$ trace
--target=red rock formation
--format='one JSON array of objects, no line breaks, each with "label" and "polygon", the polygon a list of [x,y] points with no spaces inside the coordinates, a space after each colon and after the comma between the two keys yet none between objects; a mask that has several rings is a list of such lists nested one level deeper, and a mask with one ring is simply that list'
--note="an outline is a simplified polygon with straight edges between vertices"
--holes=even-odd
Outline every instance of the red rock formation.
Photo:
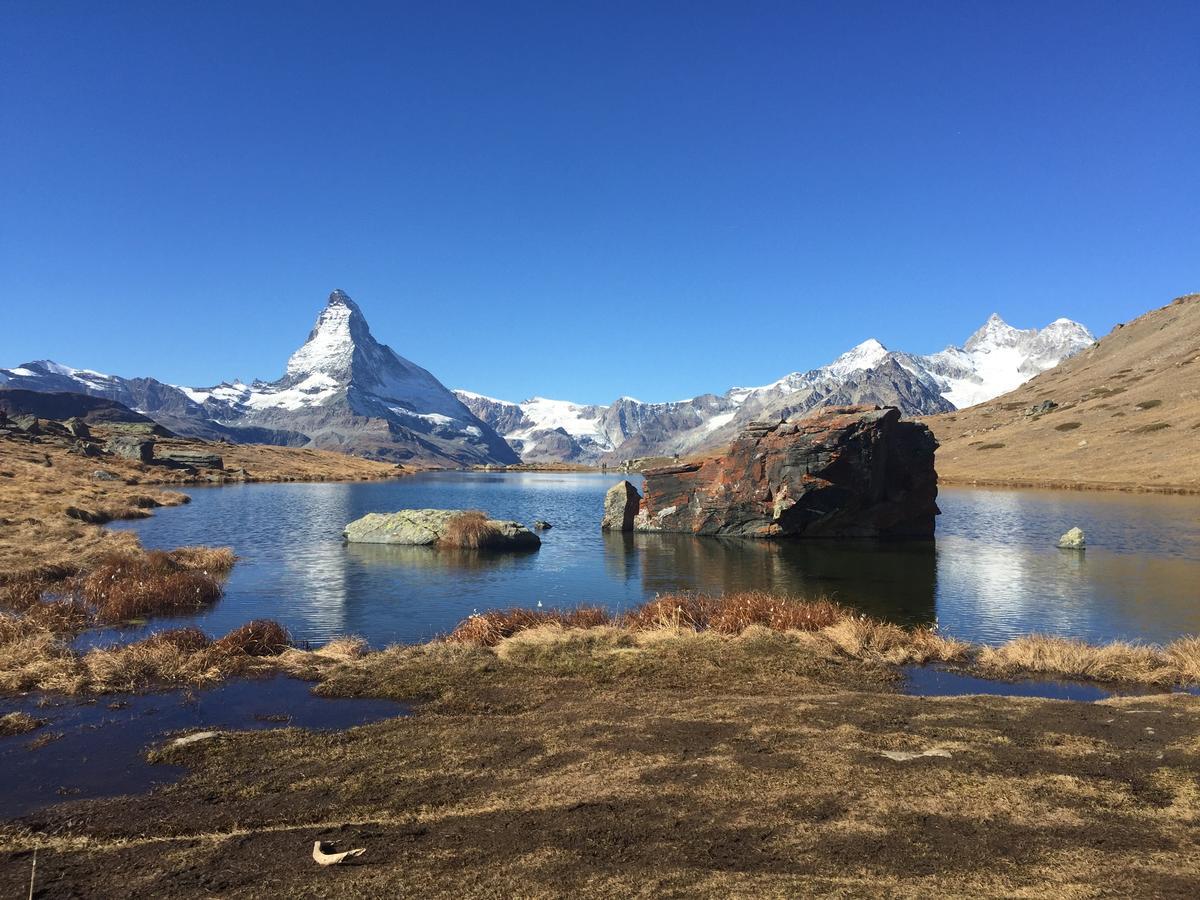
[{"label": "red rock formation", "polygon": [[644,496],[634,530],[748,537],[932,537],[936,514],[937,477],[933,466],[937,442],[925,424],[902,421],[895,407],[856,406],[825,408],[807,418],[781,423],[753,423],[739,435],[725,455],[698,462],[646,470]]}]

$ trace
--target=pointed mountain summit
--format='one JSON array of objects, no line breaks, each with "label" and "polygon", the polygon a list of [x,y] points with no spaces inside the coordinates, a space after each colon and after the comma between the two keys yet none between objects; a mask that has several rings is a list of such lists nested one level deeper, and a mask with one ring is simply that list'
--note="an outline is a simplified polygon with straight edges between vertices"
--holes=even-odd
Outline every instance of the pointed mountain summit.
[{"label": "pointed mountain summit", "polygon": [[339,450],[381,459],[430,461],[446,465],[517,463],[518,456],[493,428],[479,419],[431,373],[375,340],[360,308],[342,289],[331,292],[304,344],[289,357],[284,375],[276,381],[247,384],[237,380],[206,388],[178,387],[147,378],[127,379],[43,361],[0,371],[0,387],[76,392],[113,399],[143,413],[178,433],[200,437]]}]

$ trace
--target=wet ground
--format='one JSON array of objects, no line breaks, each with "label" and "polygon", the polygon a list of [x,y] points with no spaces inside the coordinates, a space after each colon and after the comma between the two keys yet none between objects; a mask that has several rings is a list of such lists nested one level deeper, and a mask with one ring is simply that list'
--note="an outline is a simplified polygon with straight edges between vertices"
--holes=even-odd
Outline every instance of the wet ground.
[{"label": "wet ground", "polygon": [[233,681],[206,689],[145,694],[115,694],[81,699],[42,694],[0,701],[0,715],[21,711],[46,724],[25,734],[0,737],[0,818],[13,818],[61,800],[92,798],[138,793],[179,779],[183,768],[164,764],[150,765],[144,751],[173,735],[204,730],[253,730],[290,727],[319,730],[338,730],[407,714],[407,706],[390,700],[362,698],[326,698],[311,694],[311,683],[281,676],[267,679]]}]

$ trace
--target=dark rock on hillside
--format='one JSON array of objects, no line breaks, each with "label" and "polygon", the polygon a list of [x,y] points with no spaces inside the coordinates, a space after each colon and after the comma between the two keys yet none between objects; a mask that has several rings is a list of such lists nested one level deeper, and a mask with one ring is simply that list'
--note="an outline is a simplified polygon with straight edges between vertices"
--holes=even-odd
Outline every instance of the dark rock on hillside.
[{"label": "dark rock on hillside", "polygon": [[76,392],[64,391],[46,392],[13,388],[0,388],[0,410],[11,416],[30,415],[46,419],[63,420],[65,425],[71,430],[70,420],[85,426],[107,425],[111,423],[152,423],[151,419],[130,409],[117,401]]},{"label": "dark rock on hillside", "polygon": [[203,451],[180,449],[160,449],[155,452],[155,461],[181,466],[196,468],[223,469],[223,460],[220,455]]},{"label": "dark rock on hillside", "polygon": [[645,496],[635,522],[635,530],[749,537],[932,537],[936,514],[937,477],[934,468],[935,439],[924,424],[902,421],[898,409],[867,406],[825,408],[812,417],[784,422],[755,421],[740,434],[725,455],[698,462],[645,470]]},{"label": "dark rock on hillside", "polygon": [[155,440],[151,438],[122,434],[110,438],[105,445],[105,450],[115,456],[143,463],[152,463],[154,459]]}]

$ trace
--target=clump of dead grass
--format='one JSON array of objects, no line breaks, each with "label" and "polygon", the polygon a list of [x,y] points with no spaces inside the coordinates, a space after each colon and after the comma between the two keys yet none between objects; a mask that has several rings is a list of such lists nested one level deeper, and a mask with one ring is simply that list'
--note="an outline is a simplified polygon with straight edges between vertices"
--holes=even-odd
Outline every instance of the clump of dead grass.
[{"label": "clump of dead grass", "polygon": [[[112,623],[158,615],[184,614],[198,611],[218,599],[222,592],[220,578],[232,565],[232,551],[189,547],[187,551],[106,554],[92,568],[77,579],[76,588],[79,596],[93,611],[98,622]],[[209,565],[217,569],[213,573],[204,567]]]},{"label": "clump of dead grass", "polygon": [[1046,635],[1030,635],[1015,638],[995,647],[984,647],[978,652],[977,663],[982,669],[1005,675],[1024,673],[1041,673],[1100,681],[1154,684],[1166,684],[1196,677],[1197,669],[1190,668],[1200,662],[1200,640],[1195,638],[1183,639],[1172,644],[1173,653],[1154,646],[1120,641],[1099,645],[1092,645],[1080,640]]},{"label": "clump of dead grass", "polygon": [[882,662],[895,665],[962,662],[968,659],[973,648],[971,644],[946,637],[929,627],[906,628],[856,615],[845,615],[839,620],[820,629],[820,638],[827,641],[838,651],[852,658],[867,661]]},{"label": "clump of dead grass", "polygon": [[482,647],[492,647],[521,632],[553,624],[568,628],[584,629],[610,624],[612,616],[600,606],[581,606],[571,610],[533,610],[522,608],[496,610],[473,614],[461,622],[446,638],[448,642],[465,644]]},{"label": "clump of dead grass", "polygon": [[23,734],[30,732],[45,725],[47,720],[37,718],[22,711],[15,711],[0,716],[0,736],[9,736]]},{"label": "clump of dead grass", "polygon": [[290,636],[286,629],[277,622],[267,619],[259,619],[250,622],[228,633],[213,644],[214,649],[227,655],[240,655],[254,657],[278,656],[291,646]]},{"label": "clump of dead grass", "polygon": [[457,514],[449,519],[438,541],[439,546],[464,549],[488,549],[500,543],[502,535],[499,529],[490,523],[486,514],[478,510],[467,510]]}]

